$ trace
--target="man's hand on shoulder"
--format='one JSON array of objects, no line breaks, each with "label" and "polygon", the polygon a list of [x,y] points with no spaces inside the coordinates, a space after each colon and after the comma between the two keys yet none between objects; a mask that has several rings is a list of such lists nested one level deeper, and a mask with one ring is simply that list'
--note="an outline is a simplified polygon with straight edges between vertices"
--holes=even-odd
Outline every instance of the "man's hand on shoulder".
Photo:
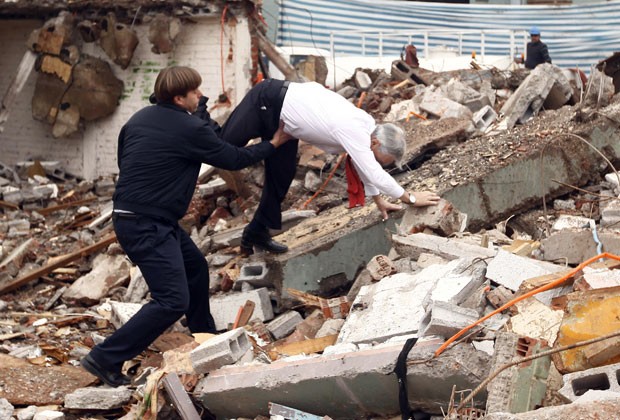
[{"label": "man's hand on shoulder", "polygon": [[284,130],[284,126],[283,122],[280,122],[280,125],[277,131],[275,132],[273,137],[271,141],[270,141],[273,146],[277,148],[278,147],[282,145],[292,138],[290,135],[285,133]]}]

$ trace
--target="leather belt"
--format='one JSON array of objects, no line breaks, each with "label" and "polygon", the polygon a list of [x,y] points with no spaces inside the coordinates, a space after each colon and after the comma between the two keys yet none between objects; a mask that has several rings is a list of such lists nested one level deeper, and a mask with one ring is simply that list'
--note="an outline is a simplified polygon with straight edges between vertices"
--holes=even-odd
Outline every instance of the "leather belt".
[{"label": "leather belt", "polygon": [[278,103],[282,104],[286,94],[290,81],[286,80],[285,80],[280,90],[278,97]]}]

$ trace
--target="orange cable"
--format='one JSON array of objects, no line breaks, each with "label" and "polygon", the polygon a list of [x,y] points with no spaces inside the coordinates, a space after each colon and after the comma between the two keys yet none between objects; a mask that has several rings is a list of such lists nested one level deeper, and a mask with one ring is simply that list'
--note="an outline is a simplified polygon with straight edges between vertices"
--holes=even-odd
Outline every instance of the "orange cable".
[{"label": "orange cable", "polygon": [[346,156],[347,155],[346,153],[342,153],[339,157],[339,159],[327,178],[321,186],[314,194],[314,195],[307,200],[301,207],[301,209],[305,209],[322,191],[333,177],[336,171]]},{"label": "orange cable", "polygon": [[438,357],[449,345],[464,334],[464,333],[488,319],[495,314],[499,313],[520,301],[539,293],[553,288],[561,284],[581,270],[586,266],[602,258],[608,258],[620,261],[620,257],[609,253],[602,253],[587,260],[560,278],[511,300],[499,308],[490,313],[468,326],[464,328],[450,338],[435,351],[434,357]]},{"label": "orange cable", "polygon": [[410,118],[412,115],[417,117],[423,120],[427,120],[428,119],[424,116],[416,113],[417,112],[410,111],[407,117],[406,118],[406,122],[409,122]]}]

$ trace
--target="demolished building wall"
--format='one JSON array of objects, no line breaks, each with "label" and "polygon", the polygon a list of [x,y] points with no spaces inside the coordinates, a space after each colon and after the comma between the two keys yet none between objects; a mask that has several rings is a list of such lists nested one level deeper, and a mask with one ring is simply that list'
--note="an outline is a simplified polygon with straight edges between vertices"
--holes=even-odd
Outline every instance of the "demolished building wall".
[{"label": "demolished building wall", "polygon": [[[167,54],[155,54],[149,41],[149,21],[134,25],[133,30],[137,33],[139,41],[130,63],[126,69],[114,63],[97,43],[83,43],[80,52],[109,62],[115,76],[124,82],[124,89],[116,111],[112,115],[93,121],[81,122],[79,131],[66,137],[53,138],[50,124],[33,119],[31,107],[38,74],[33,69],[25,86],[10,107],[7,121],[3,125],[0,135],[0,154],[4,163],[13,165],[21,161],[36,160],[58,161],[68,173],[86,179],[117,173],[116,158],[116,139],[122,125],[134,112],[148,104],[148,97],[152,92],[155,79],[160,69],[172,64],[187,65],[198,69],[203,78],[202,93],[211,98],[209,103],[211,107],[217,104],[218,98],[223,92],[232,103],[238,102],[250,85],[248,62],[251,49],[251,40],[247,18],[240,15],[229,18],[222,29],[219,13],[195,18],[184,23],[176,40],[174,50]],[[41,27],[43,22],[38,20],[5,20],[0,28],[0,42],[3,46],[3,58],[0,62],[0,93],[4,95],[14,76],[21,59],[26,51],[26,42],[31,32]],[[212,112],[214,118],[223,117],[233,108],[229,106],[222,106]],[[221,43],[225,46],[223,56],[221,52]],[[222,30],[224,38],[220,41]]]}]

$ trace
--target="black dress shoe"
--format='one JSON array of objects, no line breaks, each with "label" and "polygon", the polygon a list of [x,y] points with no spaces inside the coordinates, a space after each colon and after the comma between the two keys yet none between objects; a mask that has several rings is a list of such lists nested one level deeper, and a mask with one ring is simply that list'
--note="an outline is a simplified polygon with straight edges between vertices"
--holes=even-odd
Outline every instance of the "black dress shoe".
[{"label": "black dress shoe", "polygon": [[274,253],[283,253],[288,251],[288,246],[273,240],[267,231],[263,232],[259,232],[251,230],[246,227],[243,232],[241,243],[241,249],[242,253],[249,255],[253,254],[253,247]]},{"label": "black dress shoe", "polygon": [[105,369],[94,360],[89,354],[82,358],[80,363],[84,369],[96,377],[104,383],[112,387],[116,387],[130,384],[131,380],[128,376],[124,375],[120,372],[116,372],[110,371]]}]

